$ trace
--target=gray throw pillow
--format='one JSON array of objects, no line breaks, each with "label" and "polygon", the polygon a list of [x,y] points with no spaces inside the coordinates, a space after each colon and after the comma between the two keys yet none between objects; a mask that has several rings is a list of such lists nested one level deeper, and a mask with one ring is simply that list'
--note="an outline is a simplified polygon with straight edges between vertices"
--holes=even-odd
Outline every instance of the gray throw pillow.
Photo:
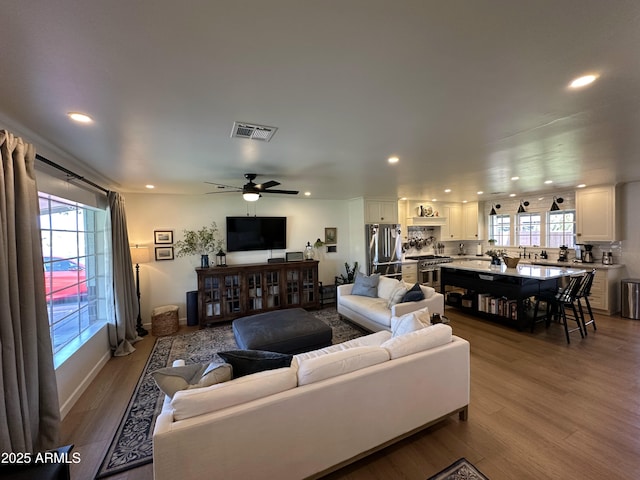
[{"label": "gray throw pillow", "polygon": [[290,366],[294,355],[280,353],[256,350],[234,350],[217,353],[223,360],[231,365],[233,370],[233,378],[236,378],[258,372],[268,370],[286,367]]},{"label": "gray throw pillow", "polygon": [[358,272],[355,277],[354,284],[351,294],[354,295],[365,296],[375,298],[377,298],[377,292],[380,274],[373,274],[370,276],[363,275]]},{"label": "gray throw pillow", "polygon": [[230,364],[213,362],[209,364],[193,364],[175,367],[168,367],[157,370],[151,373],[158,387],[168,396],[172,399],[176,391],[196,388],[200,388],[231,380],[232,374],[232,369]]}]

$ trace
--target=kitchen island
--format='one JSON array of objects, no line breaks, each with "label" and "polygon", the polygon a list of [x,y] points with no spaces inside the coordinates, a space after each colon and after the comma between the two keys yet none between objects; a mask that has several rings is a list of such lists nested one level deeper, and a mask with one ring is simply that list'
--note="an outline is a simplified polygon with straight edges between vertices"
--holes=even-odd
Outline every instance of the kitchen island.
[{"label": "kitchen island", "polygon": [[[491,267],[490,262],[483,260],[460,260],[441,265],[441,291],[445,296],[447,305],[454,306],[479,316],[496,320],[512,325],[521,330],[532,320],[528,313],[528,299],[543,292],[552,292],[557,290],[560,279],[567,276],[583,274],[585,270],[575,268],[555,267],[525,264],[512,268],[507,268],[505,264]],[[464,290],[464,294],[454,291],[450,291],[452,287]]]}]

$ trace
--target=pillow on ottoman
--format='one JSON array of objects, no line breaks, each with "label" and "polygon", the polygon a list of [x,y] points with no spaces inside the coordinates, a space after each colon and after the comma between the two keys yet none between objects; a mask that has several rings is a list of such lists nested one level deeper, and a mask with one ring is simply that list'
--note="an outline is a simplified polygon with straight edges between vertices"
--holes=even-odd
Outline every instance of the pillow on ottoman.
[{"label": "pillow on ottoman", "polygon": [[353,295],[365,296],[374,298],[378,298],[377,292],[380,275],[378,274],[374,274],[370,276],[367,276],[357,272],[354,283],[351,293]]},{"label": "pillow on ottoman", "polygon": [[234,350],[232,351],[218,352],[217,354],[226,362],[232,366],[233,374],[233,378],[237,378],[257,372],[281,368],[290,366],[294,355],[280,353],[256,350]]},{"label": "pillow on ottoman", "polygon": [[232,370],[230,365],[226,363],[211,363],[209,364],[194,364],[175,367],[167,367],[151,372],[151,375],[160,389],[168,396],[172,398],[177,391],[205,387],[231,380]]}]

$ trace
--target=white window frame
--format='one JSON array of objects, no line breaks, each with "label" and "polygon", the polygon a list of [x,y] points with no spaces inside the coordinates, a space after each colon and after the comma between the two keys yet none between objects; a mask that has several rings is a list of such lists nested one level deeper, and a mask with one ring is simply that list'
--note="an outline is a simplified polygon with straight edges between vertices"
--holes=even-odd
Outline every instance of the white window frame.
[{"label": "white window frame", "polygon": [[497,214],[495,215],[489,215],[489,232],[490,230],[489,238],[496,240],[496,246],[511,246],[511,238],[512,224],[510,215],[506,214]]},{"label": "white window frame", "polygon": [[537,246],[541,246],[543,238],[544,240],[542,215],[538,212],[525,212],[516,214],[516,228],[514,233],[516,245],[530,247]]},{"label": "white window frame", "polygon": [[[576,213],[574,209],[567,209],[547,212],[546,219],[546,226],[545,243],[548,248],[558,248],[563,245],[569,248],[575,248],[576,220]],[[552,225],[558,225],[560,224],[564,225],[560,232],[561,238],[560,242],[552,242],[552,235],[559,233],[553,231]],[[563,222],[552,223],[552,218],[563,216]],[[572,215],[572,220],[568,217]],[[572,228],[567,228],[570,224]]]}]

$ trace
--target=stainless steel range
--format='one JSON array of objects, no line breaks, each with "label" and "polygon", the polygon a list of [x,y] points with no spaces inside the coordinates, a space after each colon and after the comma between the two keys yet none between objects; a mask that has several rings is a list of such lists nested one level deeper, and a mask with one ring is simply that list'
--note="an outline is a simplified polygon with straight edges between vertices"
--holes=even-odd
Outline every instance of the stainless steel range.
[{"label": "stainless steel range", "polygon": [[418,260],[418,282],[424,285],[429,286],[439,291],[440,285],[440,265],[444,263],[449,263],[453,261],[451,257],[447,256],[433,255],[424,255],[420,256],[408,256],[407,259]]}]

